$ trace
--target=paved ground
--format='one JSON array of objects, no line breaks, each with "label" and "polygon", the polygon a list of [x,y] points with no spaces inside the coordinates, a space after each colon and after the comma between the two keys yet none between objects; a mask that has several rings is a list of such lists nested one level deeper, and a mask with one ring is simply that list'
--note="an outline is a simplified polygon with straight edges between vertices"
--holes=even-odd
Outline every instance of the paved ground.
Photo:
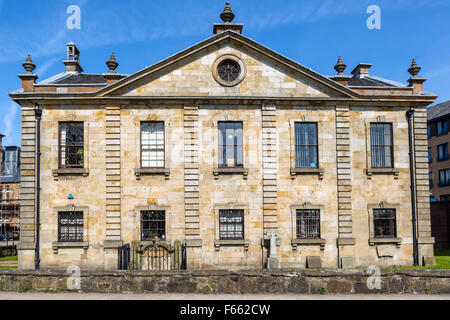
[{"label": "paved ground", "polygon": [[354,295],[250,295],[209,295],[175,294],[107,294],[85,293],[58,293],[54,294],[48,293],[10,293],[0,292],[0,301],[5,300],[227,300],[225,301],[234,300],[244,301],[247,300],[450,300],[450,295],[405,295],[369,295],[364,294]]}]

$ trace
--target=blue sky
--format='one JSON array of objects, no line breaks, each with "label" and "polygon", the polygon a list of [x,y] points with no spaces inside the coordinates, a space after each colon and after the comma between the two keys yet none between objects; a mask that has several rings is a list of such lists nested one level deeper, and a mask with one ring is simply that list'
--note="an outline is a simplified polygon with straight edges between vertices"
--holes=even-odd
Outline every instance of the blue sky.
[{"label": "blue sky", "polygon": [[[36,72],[42,80],[64,70],[65,44],[74,40],[81,52],[81,64],[87,73],[102,73],[106,71],[105,62],[113,50],[120,64],[117,72],[132,73],[212,36],[212,24],[220,21],[219,15],[225,6],[225,0],[44,0],[0,0],[0,133],[7,134],[5,143],[9,145],[20,145],[20,109],[8,98],[8,93],[19,88],[21,84],[17,74],[23,72],[22,63],[29,52],[37,67]],[[340,54],[348,66],[346,71],[350,72],[358,62],[373,63],[370,73],[404,83],[409,77],[407,71],[413,57],[422,68],[421,75],[429,79],[425,84],[425,90],[438,94],[438,102],[450,100],[450,0],[444,0],[290,0],[268,1],[264,0],[231,0],[231,6],[236,15],[235,22],[244,23],[244,35],[324,75],[334,75],[333,67]],[[70,30],[66,27],[67,9],[71,5],[78,5],[81,9],[81,30]],[[369,30],[365,23],[370,15],[365,12],[370,4],[381,8],[381,30]]]}]

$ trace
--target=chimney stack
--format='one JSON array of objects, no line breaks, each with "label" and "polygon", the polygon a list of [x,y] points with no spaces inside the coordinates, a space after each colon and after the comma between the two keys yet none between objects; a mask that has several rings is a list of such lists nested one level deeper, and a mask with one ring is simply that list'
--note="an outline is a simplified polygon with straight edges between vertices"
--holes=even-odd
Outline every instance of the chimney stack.
[{"label": "chimney stack", "polygon": [[235,17],[235,15],[232,11],[229,2],[226,2],[226,6],[225,6],[224,10],[220,16],[223,21],[223,23],[216,23],[214,24],[213,33],[215,34],[219,34],[228,30],[234,31],[235,32],[241,34],[243,29],[243,24],[233,23],[232,22]]},{"label": "chimney stack", "polygon": [[365,75],[369,75],[369,71],[372,66],[372,64],[364,63],[359,63],[354,69],[351,73],[352,74],[354,78],[360,78],[360,77]]},{"label": "chimney stack", "polygon": [[67,59],[63,61],[66,67],[66,72],[83,72],[83,70],[79,63],[79,59],[80,53],[76,45],[72,42],[71,42],[66,45],[67,49]]},{"label": "chimney stack", "polygon": [[23,74],[18,74],[18,76],[22,81],[22,87],[24,92],[34,92],[34,84],[35,84],[38,77],[37,75],[33,73],[33,72],[36,67],[37,66],[33,63],[30,55],[28,55],[26,60],[22,65],[24,68],[26,72],[22,73]]},{"label": "chimney stack", "polygon": [[418,95],[422,93],[423,91],[423,84],[427,79],[417,75],[420,72],[421,68],[416,62],[414,58],[410,67],[407,71],[413,76],[408,80],[410,88],[411,87],[413,87],[413,94]]}]

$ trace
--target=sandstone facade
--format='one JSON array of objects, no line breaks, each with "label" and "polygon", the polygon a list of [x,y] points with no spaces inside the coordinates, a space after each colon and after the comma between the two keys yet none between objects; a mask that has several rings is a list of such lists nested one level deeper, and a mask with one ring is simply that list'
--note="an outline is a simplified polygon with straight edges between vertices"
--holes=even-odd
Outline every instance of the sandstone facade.
[{"label": "sandstone facade", "polygon": [[[31,92],[17,91],[10,96],[22,106],[22,132],[21,241],[19,248],[19,265],[21,269],[34,269],[35,227],[36,124],[33,105],[38,102],[43,111],[41,124],[41,225],[40,252],[42,268],[66,268],[74,264],[84,269],[117,269],[117,247],[141,239],[140,210],[166,210],[166,242],[172,245],[176,239],[187,245],[187,269],[238,269],[265,268],[268,256],[267,237],[276,232],[279,264],[283,268],[305,268],[307,257],[320,257],[322,266],[331,268],[376,265],[409,265],[413,264],[412,209],[411,205],[408,124],[405,113],[412,108],[415,112],[413,122],[415,162],[416,205],[420,261],[433,261],[433,240],[430,227],[426,119],[426,106],[434,101],[435,96],[428,94],[414,95],[414,87],[381,86],[360,88],[342,85],[332,79],[320,75],[232,31],[225,31],[155,65],[120,80],[106,83],[101,87],[82,85],[64,91],[64,84],[35,83]],[[218,125],[220,121],[242,121],[244,169],[234,172],[220,172],[218,162]],[[58,170],[59,123],[69,121],[84,122],[84,168],[75,172]],[[140,170],[141,144],[140,124],[144,121],[164,121],[165,143],[165,169],[160,172]],[[318,123],[318,170],[295,171],[294,126],[300,122]],[[370,166],[370,123],[392,123],[394,162],[392,171],[374,172]],[[222,209],[239,209],[244,211],[244,241],[226,245],[218,239],[218,212]],[[75,210],[84,212],[84,237],[81,243],[68,245],[58,242],[58,211]],[[320,239],[299,242],[295,234],[295,211],[300,208],[320,209]],[[373,208],[396,208],[396,238],[381,241],[373,236]],[[216,61],[224,56],[233,57],[244,65],[242,82],[234,86],[225,86],[217,81]]]}]

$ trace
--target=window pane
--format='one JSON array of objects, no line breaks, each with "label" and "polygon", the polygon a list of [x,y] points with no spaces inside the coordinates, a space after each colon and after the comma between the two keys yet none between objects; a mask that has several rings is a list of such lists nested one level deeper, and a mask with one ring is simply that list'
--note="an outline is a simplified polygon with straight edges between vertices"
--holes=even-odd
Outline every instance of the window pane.
[{"label": "window pane", "polygon": [[141,240],[152,240],[157,237],[162,240],[165,240],[166,235],[165,234],[165,211],[141,211]]},{"label": "window pane", "polygon": [[303,209],[296,211],[297,221],[297,238],[320,238],[320,212],[318,209],[310,210]]},{"label": "window pane", "polygon": [[318,162],[317,127],[317,123],[295,123],[295,161],[296,167],[318,167]]},{"label": "window pane", "polygon": [[377,123],[372,123],[370,127],[371,153],[371,163],[373,168],[380,167],[393,167],[392,150],[392,128],[391,124]]},{"label": "window pane", "polygon": [[58,221],[59,221],[58,225],[59,233],[58,237],[59,241],[64,242],[83,242],[84,229],[83,212],[58,212]]},{"label": "window pane", "polygon": [[144,168],[161,168],[165,166],[165,143],[164,126],[164,122],[142,122],[141,125],[141,166]]},{"label": "window pane", "polygon": [[219,236],[221,240],[244,240],[244,210],[219,210]]},{"label": "window pane", "polygon": [[219,167],[236,167],[243,166],[243,135],[242,122],[219,122]]},{"label": "window pane", "polygon": [[59,147],[60,159],[59,163],[61,168],[82,168],[84,165],[84,124],[81,122],[66,122],[64,123],[60,123],[60,143]]},{"label": "window pane", "polygon": [[374,231],[375,237],[396,237],[396,214],[395,209],[374,209],[373,214],[374,227]]}]

